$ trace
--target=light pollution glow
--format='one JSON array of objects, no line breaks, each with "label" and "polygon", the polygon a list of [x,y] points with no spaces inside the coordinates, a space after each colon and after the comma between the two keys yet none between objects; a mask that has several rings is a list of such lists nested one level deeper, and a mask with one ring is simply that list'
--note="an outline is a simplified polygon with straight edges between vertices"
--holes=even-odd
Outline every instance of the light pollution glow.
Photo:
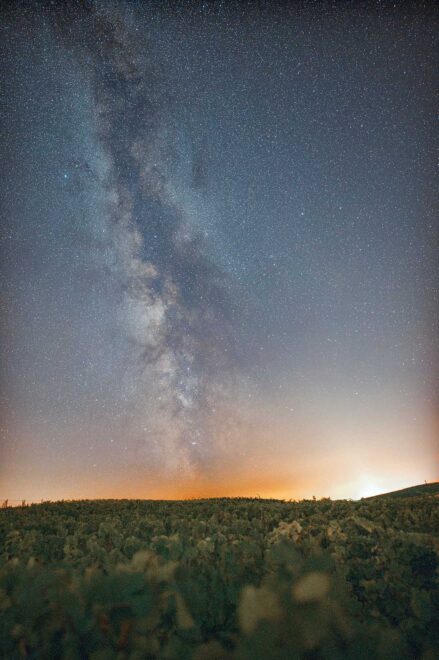
[{"label": "light pollution glow", "polygon": [[[115,499],[184,499],[218,497],[254,497],[287,499],[299,499],[327,497],[356,499],[403,488],[420,483],[438,481],[437,422],[423,427],[405,420],[393,430],[382,424],[383,436],[376,432],[381,424],[376,420],[366,428],[343,427],[342,419],[331,429],[311,429],[299,439],[295,436],[293,444],[287,428],[274,422],[270,424],[273,436],[263,424],[263,419],[259,419],[246,440],[241,437],[234,440],[242,453],[238,460],[230,461],[230,447],[226,447],[209,473],[174,474],[171,484],[155,473],[149,474],[144,465],[136,462],[137,456],[125,457],[123,467],[118,471],[112,462],[84,466],[70,454],[68,462],[53,454],[49,459],[44,451],[39,453],[37,442],[33,453],[23,457],[7,456],[10,465],[17,465],[20,469],[3,476],[2,486],[10,499],[33,501],[45,500],[106,498]],[[430,443],[430,450],[419,456],[416,440],[420,435]],[[321,446],[324,438],[332,443],[333,451],[322,454]],[[23,447],[32,447],[32,439],[23,438]],[[350,449],[355,441],[358,448],[355,453]],[[276,445],[277,452],[269,451]],[[282,449],[279,439],[283,436]]]}]

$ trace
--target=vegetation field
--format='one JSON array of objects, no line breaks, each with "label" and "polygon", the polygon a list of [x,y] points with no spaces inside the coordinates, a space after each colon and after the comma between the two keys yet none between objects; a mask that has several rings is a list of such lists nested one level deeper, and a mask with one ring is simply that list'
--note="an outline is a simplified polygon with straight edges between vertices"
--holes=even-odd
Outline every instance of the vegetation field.
[{"label": "vegetation field", "polygon": [[322,500],[294,502],[253,499],[228,499],[185,501],[89,501],[49,503],[0,511],[0,658],[124,659],[265,660],[375,658],[432,660],[439,657],[439,500],[434,493],[405,497],[385,497],[357,502]]}]

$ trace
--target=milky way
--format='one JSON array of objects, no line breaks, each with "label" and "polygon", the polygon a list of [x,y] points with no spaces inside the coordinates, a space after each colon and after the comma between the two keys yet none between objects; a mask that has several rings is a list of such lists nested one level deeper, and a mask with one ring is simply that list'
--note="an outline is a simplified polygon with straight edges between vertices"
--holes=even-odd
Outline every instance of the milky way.
[{"label": "milky way", "polygon": [[105,216],[109,240],[107,265],[120,289],[122,301],[118,312],[123,331],[132,344],[130,360],[135,366],[134,374],[129,367],[125,377],[136,391],[131,395],[146,415],[147,449],[152,461],[157,450],[165,450],[167,471],[173,465],[178,468],[192,467],[198,462],[199,444],[211,445],[212,439],[206,429],[206,417],[225,397],[226,386],[231,386],[234,375],[230,296],[223,282],[224,275],[208,256],[203,232],[193,225],[190,212],[173,191],[173,169],[179,158],[172,141],[178,137],[168,107],[172,102],[172,90],[167,90],[158,67],[151,65],[154,55],[150,48],[137,40],[117,10],[99,12],[92,5],[80,11],[75,8],[71,13],[62,8],[56,18],[61,36],[84,69],[90,86],[96,121],[96,138],[104,156]]},{"label": "milky way", "polygon": [[2,183],[3,378],[2,479],[6,497],[179,496],[194,494],[355,495],[370,482],[383,489],[437,477],[435,386],[437,287],[432,134],[436,13],[429,3],[400,7],[389,4],[314,6],[243,3],[29,3],[5,9],[1,38],[4,133],[1,148],[7,174]]}]

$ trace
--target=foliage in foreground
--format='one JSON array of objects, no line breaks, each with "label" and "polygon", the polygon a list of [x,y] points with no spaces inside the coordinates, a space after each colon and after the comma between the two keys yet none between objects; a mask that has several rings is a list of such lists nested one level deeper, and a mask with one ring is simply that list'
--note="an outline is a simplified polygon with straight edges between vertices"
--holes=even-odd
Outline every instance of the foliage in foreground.
[{"label": "foliage in foreground", "polygon": [[353,502],[328,500],[295,502],[237,499],[178,502],[122,501],[90,501],[47,504],[0,511],[0,658],[19,658],[164,659],[282,660],[331,658],[421,658],[429,660],[439,657],[439,500],[431,496]]}]

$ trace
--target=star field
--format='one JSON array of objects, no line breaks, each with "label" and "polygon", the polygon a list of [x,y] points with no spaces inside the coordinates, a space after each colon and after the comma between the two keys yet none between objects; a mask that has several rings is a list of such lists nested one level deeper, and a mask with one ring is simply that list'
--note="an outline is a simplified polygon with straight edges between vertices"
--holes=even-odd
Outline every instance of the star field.
[{"label": "star field", "polygon": [[194,495],[357,496],[371,482],[384,490],[437,478],[437,235],[433,145],[437,16],[432,3],[254,3],[18,2],[4,10],[1,31],[2,132],[1,152],[6,174],[2,181],[2,431],[0,450],[0,481],[5,498],[134,497],[181,497]]}]

